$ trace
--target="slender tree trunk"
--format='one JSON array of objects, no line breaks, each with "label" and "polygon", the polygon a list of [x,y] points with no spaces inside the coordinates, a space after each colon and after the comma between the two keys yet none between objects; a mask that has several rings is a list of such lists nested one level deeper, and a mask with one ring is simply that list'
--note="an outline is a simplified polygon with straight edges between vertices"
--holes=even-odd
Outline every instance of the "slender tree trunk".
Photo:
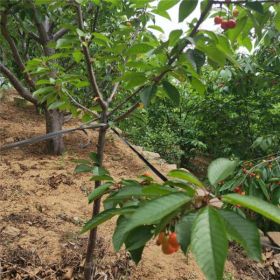
[{"label": "slender tree trunk", "polygon": [[[89,236],[85,262],[84,269],[84,274],[85,280],[92,280],[94,275],[95,270],[93,256],[94,258],[94,250],[96,245],[97,235],[97,228],[91,230]],[[105,128],[101,127],[99,131],[99,134],[97,148],[97,155],[99,162],[99,166],[101,167],[103,163],[104,153],[105,144],[105,140],[107,128]],[[101,200],[100,198],[96,200],[95,199],[93,206],[92,218],[93,217],[95,216],[99,213],[100,209],[100,204]],[[107,114],[105,110],[101,119],[101,122],[106,123],[107,121]],[[97,188],[101,185],[101,181],[96,181],[95,184],[95,188]]]},{"label": "slender tree trunk", "polygon": [[[63,122],[64,118],[63,113],[57,110],[49,110],[45,109],[46,130],[46,133],[54,132],[60,130],[62,130]],[[48,141],[48,152],[49,152],[55,155],[61,155],[64,151],[64,144],[63,137],[64,136],[60,135]]]}]

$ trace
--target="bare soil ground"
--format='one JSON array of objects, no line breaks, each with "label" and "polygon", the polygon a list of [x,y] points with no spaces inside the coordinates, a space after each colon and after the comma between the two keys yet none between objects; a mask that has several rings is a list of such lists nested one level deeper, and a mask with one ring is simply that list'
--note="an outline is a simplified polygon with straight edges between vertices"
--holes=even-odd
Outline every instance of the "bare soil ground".
[{"label": "bare soil ground", "polygon": [[[64,155],[57,157],[45,154],[45,146],[41,143],[19,149],[14,149],[1,153],[0,170],[0,279],[83,279],[81,275],[87,239],[87,235],[78,235],[82,225],[90,216],[91,208],[87,203],[87,195],[93,187],[87,175],[73,174],[75,164],[71,160],[81,158],[86,158],[89,153],[94,150],[94,144],[82,150],[80,144],[87,142],[87,137],[81,131],[70,135],[65,136],[67,151]],[[123,251],[115,253],[110,243],[115,221],[109,221],[100,227],[98,231],[98,247],[95,253],[97,265],[96,279],[118,279],[181,280],[186,279],[200,280],[205,279],[191,255],[187,258],[180,253],[169,256],[163,255],[158,247],[152,242],[145,248],[143,259],[137,267],[132,262],[127,254]],[[9,94],[5,101],[1,101],[0,110],[0,134],[1,144],[25,139],[45,133],[44,121],[43,117],[37,114],[32,106],[21,108],[16,107],[13,101],[13,93]],[[112,134],[108,134],[105,152],[105,166],[115,178],[134,178],[148,170],[141,161],[119,140],[115,138]],[[254,271],[255,263],[247,261],[242,254],[234,251],[230,254],[229,260],[234,254],[234,260],[228,261],[226,265],[226,279],[275,279],[271,273],[259,272]],[[158,168],[163,172],[168,172],[169,165],[158,164]],[[77,121],[71,121],[66,125],[70,127],[77,125]],[[92,132],[90,136],[96,143],[96,134]]]}]

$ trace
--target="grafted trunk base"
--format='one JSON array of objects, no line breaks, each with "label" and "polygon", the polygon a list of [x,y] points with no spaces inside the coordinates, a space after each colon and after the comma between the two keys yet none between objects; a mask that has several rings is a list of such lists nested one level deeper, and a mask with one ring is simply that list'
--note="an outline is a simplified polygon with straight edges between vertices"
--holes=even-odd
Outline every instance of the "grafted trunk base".
[{"label": "grafted trunk base", "polygon": [[[54,132],[60,130],[62,130],[64,120],[64,116],[63,113],[57,110],[49,110],[45,109],[46,129],[46,133]],[[47,145],[47,149],[50,154],[59,155],[63,153],[65,149],[64,144],[63,137],[64,136],[60,135],[48,141]]]}]

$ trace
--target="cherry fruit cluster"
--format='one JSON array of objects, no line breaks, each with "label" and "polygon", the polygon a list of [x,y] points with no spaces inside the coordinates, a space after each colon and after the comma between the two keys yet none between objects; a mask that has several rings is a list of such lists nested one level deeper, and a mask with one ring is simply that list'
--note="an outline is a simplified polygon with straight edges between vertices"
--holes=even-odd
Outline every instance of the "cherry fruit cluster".
[{"label": "cherry fruit cluster", "polygon": [[178,251],[180,247],[180,246],[177,240],[176,233],[174,232],[167,234],[165,232],[161,232],[158,236],[156,243],[158,246],[162,246],[162,252],[167,255],[172,254]]},{"label": "cherry fruit cluster", "polygon": [[[236,27],[236,20],[232,18],[230,19],[225,19],[219,16],[216,16],[214,19],[214,23],[216,24],[220,24],[222,29],[226,30],[228,29],[232,29]],[[237,17],[239,13],[239,11],[235,8],[232,13],[233,17]]]},{"label": "cherry fruit cluster", "polygon": [[231,19],[227,20],[224,19],[219,16],[216,16],[214,19],[215,24],[220,24],[222,29],[226,30],[228,29],[232,29],[236,27],[236,21],[235,19]]}]

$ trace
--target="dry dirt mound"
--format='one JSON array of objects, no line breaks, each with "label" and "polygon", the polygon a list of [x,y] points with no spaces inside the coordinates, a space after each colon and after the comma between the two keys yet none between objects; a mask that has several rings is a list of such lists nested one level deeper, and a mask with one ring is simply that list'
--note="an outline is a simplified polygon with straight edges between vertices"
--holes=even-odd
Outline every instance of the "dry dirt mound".
[{"label": "dry dirt mound", "polygon": [[[90,217],[91,207],[87,205],[87,195],[92,188],[92,184],[87,175],[73,175],[75,165],[71,160],[81,158],[86,158],[89,152],[94,151],[94,145],[81,149],[79,144],[87,142],[86,136],[82,133],[78,132],[65,137],[67,152],[59,158],[44,154],[44,144],[38,144],[18,149],[10,150],[1,154],[0,171],[0,278],[5,279],[83,279],[80,273],[83,262],[87,236],[78,234],[82,224]],[[110,221],[100,227],[98,234],[98,248],[95,253],[98,266],[95,279],[143,279],[156,280],[160,279],[171,280],[189,279],[198,280],[205,279],[192,258],[187,258],[180,253],[170,256],[161,254],[160,249],[152,242],[145,248],[143,259],[137,267],[132,263],[127,254],[123,251],[116,253],[112,250],[111,239],[115,221]],[[10,99],[0,105],[0,132],[1,144],[21,140],[44,133],[44,121],[42,117],[36,114],[32,106],[18,109]],[[105,154],[105,166],[115,178],[134,177],[144,173],[147,169],[139,159],[120,141],[108,133]],[[237,272],[230,261],[226,266],[232,275],[243,273],[241,278],[235,279],[253,279],[246,275],[246,271]],[[163,172],[167,172],[170,166],[162,163],[157,166]],[[74,121],[66,125],[70,127],[76,125]],[[93,144],[96,140],[96,135],[92,133]]]}]

